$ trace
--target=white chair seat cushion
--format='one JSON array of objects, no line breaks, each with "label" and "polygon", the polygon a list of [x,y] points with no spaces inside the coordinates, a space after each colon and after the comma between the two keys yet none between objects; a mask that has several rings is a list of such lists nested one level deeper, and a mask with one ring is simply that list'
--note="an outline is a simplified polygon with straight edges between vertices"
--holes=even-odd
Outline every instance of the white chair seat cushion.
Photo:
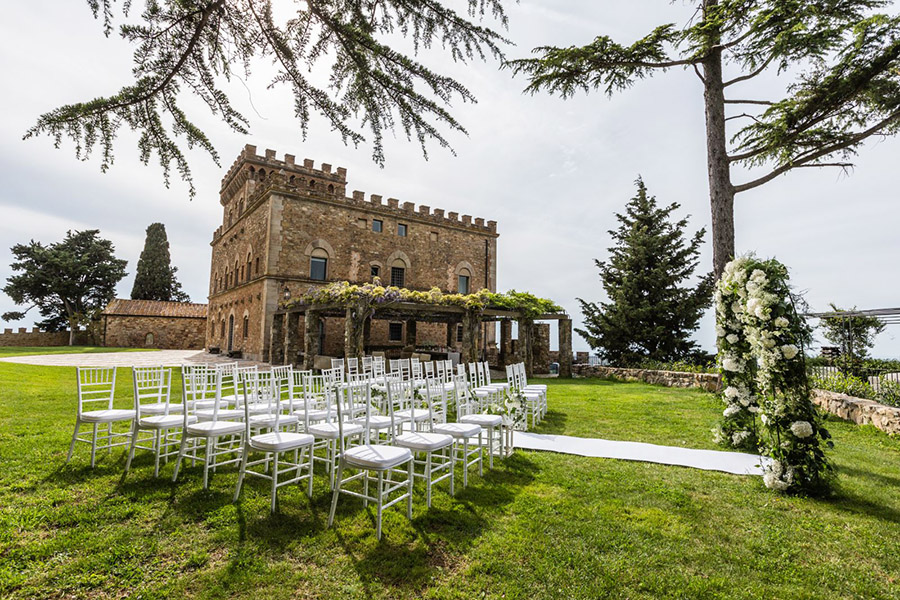
[{"label": "white chair seat cushion", "polygon": [[539,399],[543,397],[543,393],[536,391],[530,391],[526,390],[526,391],[521,392],[525,399]]},{"label": "white chair seat cushion", "polygon": [[96,410],[83,412],[81,415],[81,422],[87,422],[106,423],[131,420],[135,419],[135,411],[122,409],[106,409],[104,410]]},{"label": "white chair seat cushion", "polygon": [[244,424],[240,422],[228,421],[223,421],[202,421],[188,426],[187,431],[190,435],[210,437],[240,433],[244,430]]},{"label": "white chair seat cushion", "polygon": [[396,437],[394,443],[398,446],[409,448],[416,451],[434,451],[451,445],[453,441],[452,436],[440,433],[410,432]]},{"label": "white chair seat cushion", "polygon": [[503,421],[502,416],[489,414],[470,414],[460,418],[458,422],[465,423],[470,423],[477,424],[482,427],[493,427],[501,425]]},{"label": "white chair seat cushion", "polygon": [[280,452],[304,447],[312,445],[316,439],[312,435],[289,432],[270,432],[265,434],[255,435],[250,438],[250,446],[255,449],[268,452]]},{"label": "white chair seat cushion", "polygon": [[[369,420],[369,429],[385,429],[391,427],[392,421],[390,417],[378,415],[370,415]],[[355,423],[365,427],[365,416],[354,420]]]},{"label": "white chair seat cushion", "polygon": [[[320,438],[337,439],[339,434],[338,423],[321,423],[309,427],[309,432],[315,436]],[[350,422],[346,422],[342,426],[344,438],[353,435],[357,435],[363,432],[363,426]]]},{"label": "white chair seat cushion", "polygon": [[350,448],[344,452],[343,458],[348,465],[368,469],[385,470],[397,467],[411,460],[412,454],[409,448],[394,446],[367,444]]},{"label": "white chair seat cushion", "polygon": [[[140,410],[141,414],[152,415],[160,415],[166,413],[166,403],[161,402],[159,403],[144,404],[140,406]],[[168,406],[168,410],[169,414],[177,414],[183,412],[184,408],[183,404],[176,404],[170,403]]]},{"label": "white chair seat cushion", "polygon": [[[204,409],[212,409],[216,403],[216,399],[211,399],[207,400],[198,400],[191,403],[195,410]],[[226,408],[229,406],[229,402],[225,400],[219,400],[219,408]]]},{"label": "white chair seat cushion", "polygon": [[547,389],[547,385],[543,384],[529,384],[525,386],[525,390],[531,390],[546,391]]},{"label": "white chair seat cushion", "polygon": [[[245,415],[243,409],[222,409],[220,408],[216,416],[217,420],[243,419]],[[200,421],[208,421],[214,419],[214,411],[213,407],[208,409],[195,410],[195,414]]]},{"label": "white chair seat cushion", "polygon": [[261,402],[257,403],[250,403],[248,407],[248,411],[251,415],[268,413],[272,410],[274,403],[270,404],[266,402]]},{"label": "white chair seat cushion", "polygon": [[492,388],[502,390],[510,388],[510,384],[506,382],[494,382],[481,387]]},{"label": "white chair seat cushion", "polygon": [[[310,422],[319,421],[325,420],[328,416],[328,411],[324,409],[310,409],[308,412],[308,418]],[[303,409],[299,410],[295,410],[294,413],[298,418],[298,419],[302,421],[305,413]]]},{"label": "white chair seat cushion", "polygon": [[[410,421],[413,417],[413,412],[410,408],[405,410],[401,410],[394,413],[395,419],[399,419],[405,421]],[[415,422],[421,422],[429,419],[429,414],[427,409],[420,409],[415,411]]]},{"label": "white chair seat cushion", "polygon": [[[184,419],[183,415],[178,414],[174,415],[157,415],[141,418],[139,424],[141,428],[158,429],[166,429],[176,427],[181,427],[184,423]],[[195,423],[197,418],[192,415],[188,415],[188,425]]]},{"label": "white chair seat cushion", "polygon": [[438,433],[448,434],[456,438],[465,438],[478,436],[482,429],[480,425],[475,423],[444,423],[444,424],[435,424],[433,430]]},{"label": "white chair seat cushion", "polygon": [[[260,414],[258,415],[251,415],[250,420],[251,426],[258,427],[274,427],[276,423],[276,416],[271,414]],[[296,415],[279,415],[278,420],[278,425],[296,425],[300,419]]]}]

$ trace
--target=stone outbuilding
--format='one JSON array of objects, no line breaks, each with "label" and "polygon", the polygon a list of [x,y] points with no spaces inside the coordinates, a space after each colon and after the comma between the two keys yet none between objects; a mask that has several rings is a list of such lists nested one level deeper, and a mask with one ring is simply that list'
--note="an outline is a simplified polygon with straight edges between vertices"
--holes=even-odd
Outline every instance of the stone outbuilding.
[{"label": "stone outbuilding", "polygon": [[196,303],[119,299],[113,299],[101,314],[101,337],[103,346],[116,347],[139,347],[169,349],[204,349],[207,325],[207,305]]}]

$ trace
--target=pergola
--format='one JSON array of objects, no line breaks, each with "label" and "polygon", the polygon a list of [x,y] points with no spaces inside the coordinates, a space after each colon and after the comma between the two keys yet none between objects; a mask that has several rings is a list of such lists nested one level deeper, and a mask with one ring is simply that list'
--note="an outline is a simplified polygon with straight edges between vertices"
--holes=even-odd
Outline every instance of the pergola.
[{"label": "pergola", "polygon": [[[415,346],[416,322],[447,323],[447,345],[452,347],[458,324],[463,325],[462,362],[477,361],[479,330],[483,322],[501,322],[501,362],[512,362],[512,358],[503,355],[511,335],[512,321],[518,322],[519,353],[516,358],[525,363],[526,373],[530,376],[533,370],[534,321],[556,320],[558,324],[560,377],[571,377],[572,357],[572,320],[565,312],[530,315],[523,311],[494,308],[470,309],[459,306],[430,304],[423,302],[401,301],[383,303],[365,307],[341,302],[327,303],[292,304],[281,308],[274,313],[270,344],[270,363],[275,364],[293,363],[303,349],[303,368],[311,369],[317,352],[320,323],[324,317],[345,318],[345,356],[360,358],[369,344],[370,319],[377,319],[406,322],[406,343]],[[300,317],[304,318],[304,331],[301,336]]]}]

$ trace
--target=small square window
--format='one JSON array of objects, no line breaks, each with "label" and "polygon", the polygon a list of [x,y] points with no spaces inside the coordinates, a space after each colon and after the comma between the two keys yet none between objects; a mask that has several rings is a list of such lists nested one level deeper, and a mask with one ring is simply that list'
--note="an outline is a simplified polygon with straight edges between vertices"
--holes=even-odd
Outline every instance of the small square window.
[{"label": "small square window", "polygon": [[371,268],[371,277],[374,278],[379,277],[380,272],[380,268],[376,265],[372,265]]},{"label": "small square window", "polygon": [[433,241],[438,241],[438,233],[433,231],[431,232],[430,233],[430,240]]},{"label": "small square window", "polygon": [[403,323],[393,323],[389,323],[389,341],[402,341]]},{"label": "small square window", "polygon": [[469,275],[458,275],[458,292],[461,294],[469,294]]},{"label": "small square window", "polygon": [[310,277],[311,279],[324,281],[326,279],[327,263],[327,259],[319,257],[310,257]]},{"label": "small square window", "polygon": [[457,342],[462,342],[463,340],[463,328],[462,324],[458,324],[457,327],[456,334],[456,338]]},{"label": "small square window", "polygon": [[398,224],[397,229],[397,235],[401,237],[406,237],[407,235],[407,225],[405,224]]},{"label": "small square window", "polygon": [[375,232],[382,232],[383,228],[383,220],[373,219],[372,224],[372,231]]}]

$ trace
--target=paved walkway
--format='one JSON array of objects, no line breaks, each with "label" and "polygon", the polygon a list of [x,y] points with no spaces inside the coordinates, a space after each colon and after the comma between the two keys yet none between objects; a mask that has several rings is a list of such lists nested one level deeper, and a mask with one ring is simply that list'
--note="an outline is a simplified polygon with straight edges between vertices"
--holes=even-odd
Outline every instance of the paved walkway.
[{"label": "paved walkway", "polygon": [[239,362],[247,364],[264,364],[250,361],[232,359],[225,356],[209,354],[203,351],[193,350],[152,350],[154,351],[62,354],[32,355],[0,358],[0,362],[8,362],[24,364],[50,366],[83,366],[87,367],[102,366],[119,366],[123,367],[140,366],[177,366],[187,363],[212,363]]},{"label": "paved walkway", "polygon": [[768,458],[742,453],[692,449],[633,442],[613,441],[601,439],[541,434],[516,431],[514,435],[514,444],[516,448],[557,452],[585,456],[630,460],[689,467],[706,470],[720,471],[740,475],[763,475],[761,464]]}]

